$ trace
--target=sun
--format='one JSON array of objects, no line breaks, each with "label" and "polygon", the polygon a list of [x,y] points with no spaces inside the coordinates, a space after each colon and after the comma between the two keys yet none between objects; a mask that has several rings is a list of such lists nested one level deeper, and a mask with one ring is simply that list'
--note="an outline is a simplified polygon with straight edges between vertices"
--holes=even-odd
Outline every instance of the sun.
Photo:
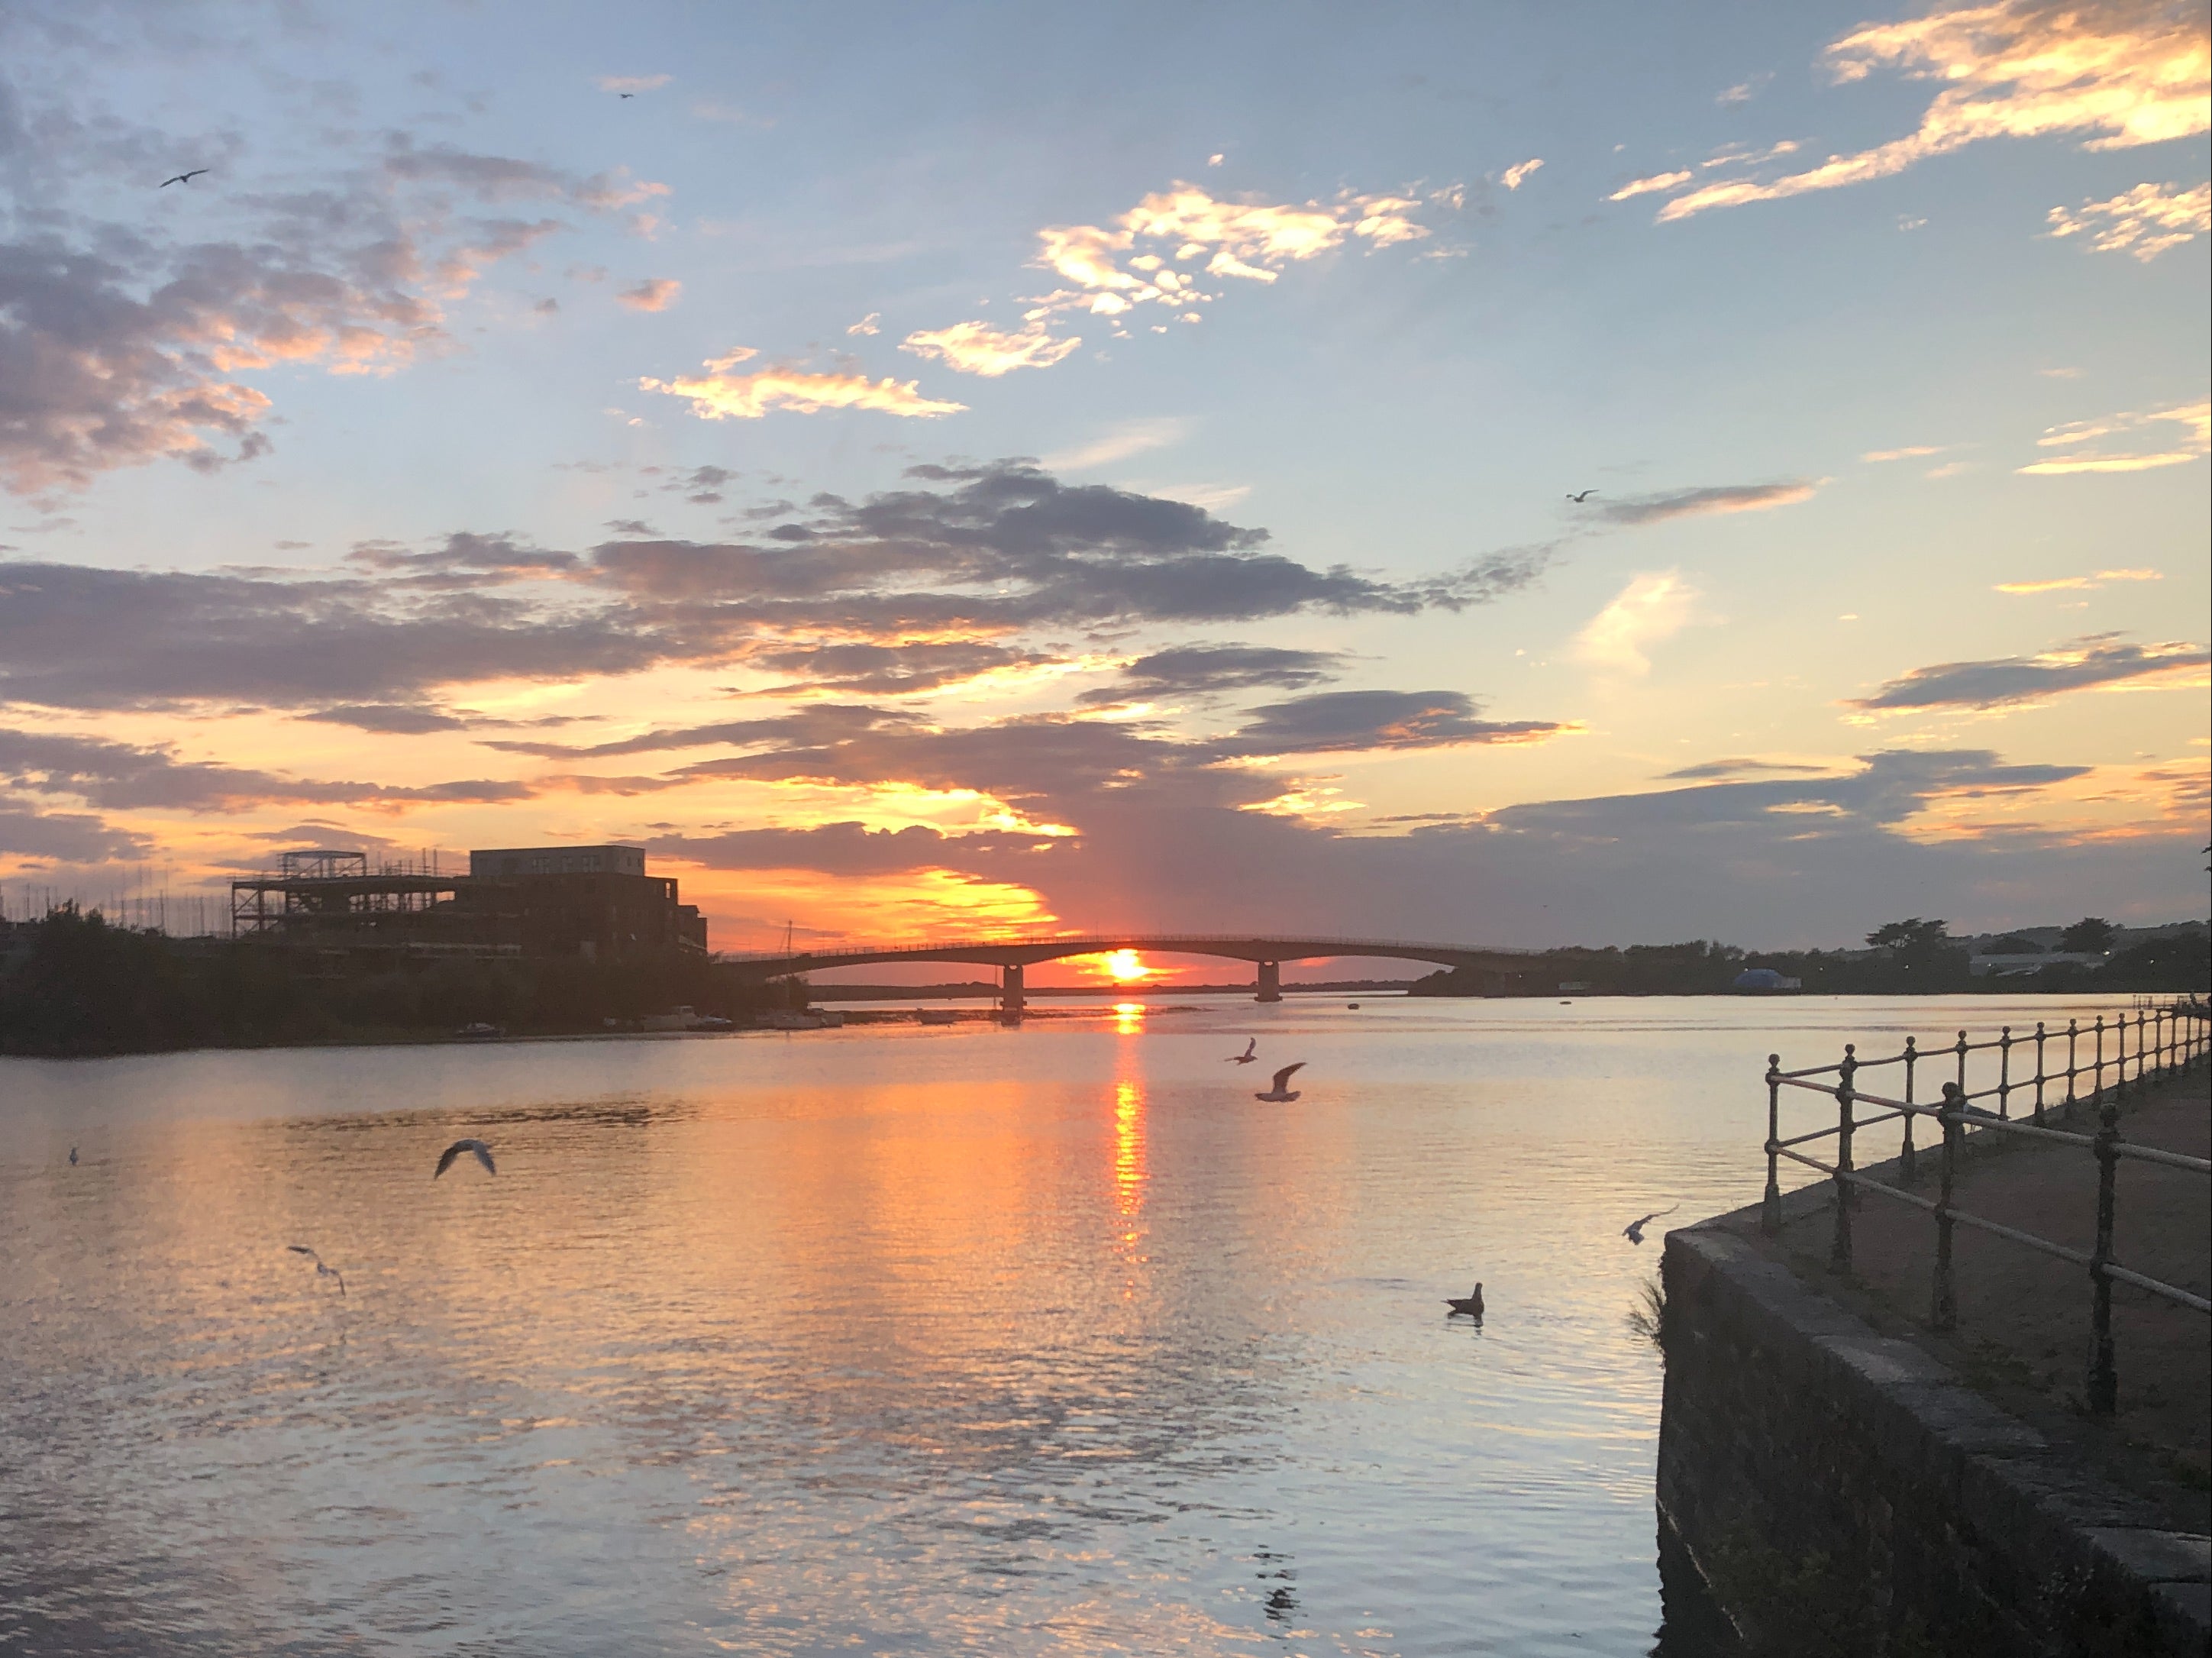
[{"label": "sun", "polygon": [[1143,963],[1135,949],[1123,948],[1106,954],[1102,960],[1106,971],[1117,982],[1133,982],[1150,976],[1153,970]]}]

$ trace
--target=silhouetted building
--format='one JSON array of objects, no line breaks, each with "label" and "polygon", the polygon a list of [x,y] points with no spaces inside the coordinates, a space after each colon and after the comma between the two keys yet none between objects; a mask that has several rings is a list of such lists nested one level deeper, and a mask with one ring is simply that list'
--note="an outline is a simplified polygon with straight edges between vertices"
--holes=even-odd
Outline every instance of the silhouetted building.
[{"label": "silhouetted building", "polygon": [[323,850],[284,852],[277,873],[232,882],[233,934],[338,954],[373,951],[434,954],[623,957],[672,948],[706,953],[707,926],[696,906],[681,904],[676,879],[647,875],[643,850],[626,845],[472,850],[466,875],[405,866],[370,870],[365,853]]}]

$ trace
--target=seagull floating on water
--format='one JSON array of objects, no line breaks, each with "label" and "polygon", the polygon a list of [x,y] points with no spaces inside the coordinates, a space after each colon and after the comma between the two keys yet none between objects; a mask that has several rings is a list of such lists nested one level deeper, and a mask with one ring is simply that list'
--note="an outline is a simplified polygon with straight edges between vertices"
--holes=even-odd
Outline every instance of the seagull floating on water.
[{"label": "seagull floating on water", "polygon": [[1284,1103],[1297,1100],[1300,1096],[1299,1091],[1288,1088],[1289,1079],[1308,1062],[1297,1062],[1274,1072],[1269,1091],[1255,1093],[1255,1099],[1264,1102]]},{"label": "seagull floating on water", "polygon": [[313,1262],[318,1277],[330,1277],[337,1279],[343,1296],[347,1292],[343,1273],[325,1263],[314,1249],[307,1246],[294,1244],[285,1247],[291,1252],[307,1257]]},{"label": "seagull floating on water", "polygon": [[1480,1322],[1484,1316],[1484,1304],[1481,1283],[1477,1281],[1470,1295],[1463,1298],[1444,1298],[1449,1311],[1447,1317],[1465,1315]]},{"label": "seagull floating on water", "polygon": [[185,172],[164,180],[157,188],[165,188],[173,184],[189,184],[194,178],[203,175],[210,169],[201,168]]},{"label": "seagull floating on water", "polygon": [[1243,1053],[1230,1057],[1224,1063],[1234,1063],[1241,1065],[1254,1063],[1256,1059],[1256,1038],[1249,1038],[1248,1041],[1248,1046]]},{"label": "seagull floating on water", "polygon": [[1643,1230],[1647,1224],[1653,1220],[1674,1212],[1680,1207],[1679,1203],[1666,1210],[1649,1214],[1632,1222],[1623,1229],[1622,1234],[1633,1244],[1640,1246],[1643,1240]]},{"label": "seagull floating on water", "polygon": [[496,1170],[490,1148],[481,1139],[471,1137],[458,1140],[446,1149],[441,1156],[434,1173],[434,1179],[441,1176],[464,1151],[472,1153],[488,1173],[495,1175]]}]

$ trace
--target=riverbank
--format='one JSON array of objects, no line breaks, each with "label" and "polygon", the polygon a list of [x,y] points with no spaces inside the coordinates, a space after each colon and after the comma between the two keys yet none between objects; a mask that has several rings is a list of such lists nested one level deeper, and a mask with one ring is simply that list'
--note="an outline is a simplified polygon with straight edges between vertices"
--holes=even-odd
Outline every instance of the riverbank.
[{"label": "riverbank", "polygon": [[[1780,1235],[1765,1236],[1756,1205],[1668,1235],[1665,1267],[1668,1369],[1658,1468],[1661,1514],[1757,1648],[1802,1651],[1808,1624],[1835,1634],[1837,1652],[2203,1652],[2212,1625],[2212,1497],[2206,1477],[2207,1356],[2203,1314],[2119,1288],[2113,1297],[2121,1405],[2111,1420],[2091,1418],[2081,1405],[2091,1296],[2081,1268],[1960,1227],[1954,1257],[1958,1326],[1940,1332],[1929,1326],[1933,1223],[1923,1211],[1872,1193],[1853,1212],[1853,1269],[1839,1274],[1827,1262],[1835,1210],[1825,1183],[1786,1196]],[[1960,1208],[2079,1247],[2094,1225],[2095,1165],[2079,1148],[2008,1142],[1972,1136],[1956,1185]],[[2185,1171],[2124,1165],[2118,1192],[2121,1259],[2202,1295],[2208,1255],[2205,1180]],[[2141,1091],[2121,1121],[2129,1139],[2203,1156],[2209,1101],[2202,1073]],[[1890,1185],[1910,1179],[1895,1160],[1865,1172]],[[1932,1186],[1932,1159],[1923,1149],[1918,1185]]]}]

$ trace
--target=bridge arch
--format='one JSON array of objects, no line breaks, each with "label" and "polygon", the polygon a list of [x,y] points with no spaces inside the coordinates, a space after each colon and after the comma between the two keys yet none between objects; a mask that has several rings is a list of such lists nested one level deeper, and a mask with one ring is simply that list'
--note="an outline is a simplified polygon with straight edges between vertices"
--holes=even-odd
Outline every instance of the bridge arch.
[{"label": "bridge arch", "polygon": [[910,962],[938,962],[998,967],[1002,975],[1002,1009],[1018,1016],[1024,994],[1024,969],[1042,962],[1127,949],[1153,954],[1196,955],[1252,962],[1255,966],[1256,999],[1269,1002],[1280,1000],[1279,968],[1284,962],[1338,957],[1361,957],[1422,961],[1446,967],[1472,966],[1516,953],[1483,947],[1398,940],[1242,935],[1186,935],[1132,931],[1068,936],[941,940],[781,953],[724,955],[720,961],[749,982],[848,966]]}]

